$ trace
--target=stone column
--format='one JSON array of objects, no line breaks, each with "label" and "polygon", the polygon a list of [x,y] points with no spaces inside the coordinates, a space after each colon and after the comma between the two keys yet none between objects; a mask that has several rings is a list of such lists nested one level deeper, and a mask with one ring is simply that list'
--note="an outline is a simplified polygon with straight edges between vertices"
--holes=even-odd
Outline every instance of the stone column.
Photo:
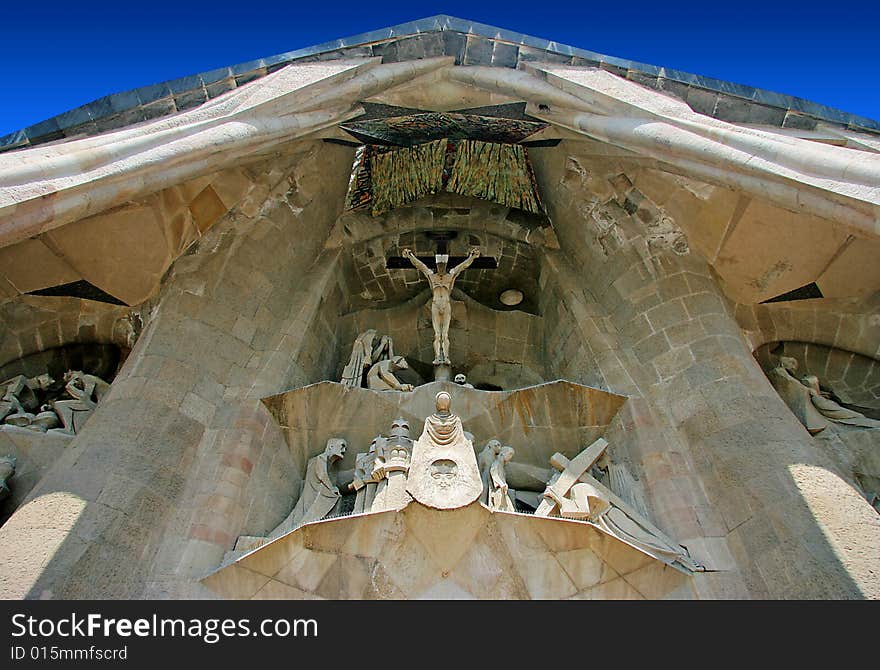
[{"label": "stone column", "polygon": [[195,253],[179,259],[157,299],[153,316],[101,405],[55,467],[0,530],[0,598],[81,598],[212,597],[196,580],[218,565],[239,534],[265,534],[287,515],[294,501],[305,463],[297,463],[259,398],[323,378],[336,367],[333,322],[340,293],[334,278],[339,251],[322,253],[323,244],[343,201],[352,150],[320,144],[274,162],[279,172],[259,203],[248,211],[235,211],[210,230]]},{"label": "stone column", "polygon": [[646,485],[651,511],[658,525],[686,546],[713,571],[694,578],[698,597],[803,598],[880,597],[880,554],[880,518],[820,449],[773,390],[754,358],[707,263],[684,245],[654,247],[623,212],[625,228],[614,245],[595,245],[590,221],[555,218],[566,260],[548,256],[545,265],[546,283],[556,282],[572,319],[579,313],[587,322],[576,329],[585,344],[569,349],[574,354],[593,358],[579,367],[610,390],[633,396],[607,434],[611,447],[623,450],[636,464]]}]

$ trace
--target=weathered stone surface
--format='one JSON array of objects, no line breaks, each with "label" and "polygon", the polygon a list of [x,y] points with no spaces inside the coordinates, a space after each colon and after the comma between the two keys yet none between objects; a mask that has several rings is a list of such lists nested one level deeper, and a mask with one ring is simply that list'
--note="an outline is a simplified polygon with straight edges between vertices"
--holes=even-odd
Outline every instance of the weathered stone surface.
[{"label": "weathered stone surface", "polygon": [[[0,158],[0,370],[32,377],[56,367],[70,347],[111,346],[121,363],[109,392],[73,439],[0,431],[0,455],[17,458],[0,518],[0,594],[12,598],[276,597],[281,598],[878,598],[880,461],[871,426],[843,422],[811,438],[761,370],[779,345],[809,374],[810,402],[837,416],[850,411],[875,421],[880,401],[880,277],[877,270],[880,142],[843,113],[829,120],[818,106],[730,84],[722,91],[653,72],[480,34],[432,30],[323,51],[286,68],[259,64],[140,93],[103,100],[107,114],[77,111]],[[483,106],[480,115],[532,116],[548,123],[527,151],[547,217],[451,193],[434,193],[380,216],[342,211],[355,151],[338,124],[363,114],[393,113],[389,105],[445,112]],[[354,500],[355,458],[397,418],[420,428],[441,389],[450,392],[469,443],[510,445],[514,457],[484,469],[504,504],[439,511],[410,501],[403,468],[375,483],[381,514]],[[600,436],[642,494],[630,506],[710,570],[686,575],[583,521],[535,518],[515,511],[539,505],[553,453],[570,460]],[[354,516],[311,523],[271,543],[263,540],[309,494],[307,466],[333,436],[350,445],[339,466],[340,511]],[[476,246],[499,267],[462,272],[440,320],[418,269],[388,270],[387,259],[411,247],[419,256],[435,253],[437,233],[459,257]],[[339,385],[356,337],[370,329],[388,335],[408,363],[387,391]],[[443,376],[464,375],[475,388],[433,380],[433,360],[447,360]],[[509,292],[523,294],[517,306],[503,302]]]},{"label": "weathered stone surface", "polygon": [[[632,598],[664,598],[685,587],[690,578],[608,535],[592,525],[516,514],[493,514],[478,503],[455,510],[440,511],[414,503],[399,513],[389,512],[315,522],[298,529],[206,576],[202,581],[213,592],[226,598],[243,599],[270,597],[260,591],[271,579],[287,587],[271,591],[275,599],[304,599],[316,596],[333,599],[433,598],[534,599],[562,598],[622,579],[631,580]],[[616,598],[622,591],[611,588],[592,593],[592,598]],[[349,537],[343,544],[321,539],[339,534]],[[322,546],[322,550],[303,549],[303,537],[312,546]],[[389,535],[389,524],[399,524],[399,531]]]}]

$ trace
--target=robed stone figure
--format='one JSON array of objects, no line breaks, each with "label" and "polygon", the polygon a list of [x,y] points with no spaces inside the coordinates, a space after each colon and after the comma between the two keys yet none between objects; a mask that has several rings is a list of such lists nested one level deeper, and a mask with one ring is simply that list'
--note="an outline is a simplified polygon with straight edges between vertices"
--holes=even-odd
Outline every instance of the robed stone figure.
[{"label": "robed stone figure", "polygon": [[343,370],[341,382],[345,386],[353,388],[363,387],[364,375],[372,366],[381,361],[394,358],[393,343],[391,336],[379,335],[375,329],[368,329],[355,339],[349,361]]},{"label": "robed stone figure", "polygon": [[296,505],[286,519],[271,533],[270,537],[278,537],[306,523],[322,519],[336,509],[341,500],[341,493],[334,479],[336,465],[344,456],[347,444],[345,440],[340,438],[331,438],[327,442],[323,452],[309,460],[302,492]]},{"label": "robed stone figure", "polygon": [[464,431],[460,417],[451,412],[451,395],[442,390],[435,397],[436,412],[426,418],[422,434],[413,446],[412,458],[406,490],[420,503],[438,509],[452,509],[465,506],[479,499],[483,489],[481,478],[472,442]]}]

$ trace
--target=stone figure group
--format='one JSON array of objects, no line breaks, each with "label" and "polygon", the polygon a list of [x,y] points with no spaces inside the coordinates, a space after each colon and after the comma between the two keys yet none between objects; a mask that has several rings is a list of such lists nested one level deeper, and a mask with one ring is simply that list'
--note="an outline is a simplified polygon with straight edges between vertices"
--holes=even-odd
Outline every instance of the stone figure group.
[{"label": "stone figure group", "polygon": [[[357,336],[353,344],[349,360],[343,370],[340,383],[350,388],[365,388],[381,391],[413,391],[413,385],[403,381],[397,376],[400,371],[411,369],[404,356],[394,354],[392,337],[385,335],[381,335],[374,329],[368,329]],[[465,374],[459,373],[454,376],[454,383],[464,388],[474,389],[473,385],[468,382]]]},{"label": "stone figure group", "polygon": [[369,450],[356,456],[354,479],[347,489],[356,492],[353,513],[375,512],[401,508],[410,500],[406,490],[406,482],[411,463],[413,441],[410,436],[410,423],[401,417],[393,420],[389,436],[378,435],[372,440]]},{"label": "stone figure group", "polygon": [[607,453],[608,442],[601,437],[571,459],[558,452],[552,455],[544,489],[538,488],[542,479],[533,478],[524,490],[514,490],[508,483],[508,468],[512,465],[515,449],[491,438],[477,456],[473,444],[473,435],[465,431],[461,419],[452,410],[452,396],[445,390],[435,396],[435,412],[427,417],[418,440],[411,439],[409,422],[404,417],[393,420],[389,433],[376,435],[366,450],[355,455],[353,471],[337,472],[348,446],[346,440],[335,436],[327,440],[324,451],[308,461],[302,491],[292,511],[268,536],[276,538],[304,524],[341,514],[344,494],[355,494],[351,512],[355,514],[400,510],[412,500],[436,509],[457,509],[478,501],[494,512],[517,512],[517,501],[535,509],[534,515],[583,521],[670,564],[675,562],[698,570],[684,548],[672,541],[650,522],[644,497],[638,484],[624,464],[611,461]]},{"label": "stone figure group", "polygon": [[799,420],[811,434],[815,435],[832,426],[844,426],[858,428],[880,429],[880,421],[869,418],[858,412],[842,406],[833,400],[821,390],[819,380],[815,375],[807,375],[799,379],[795,377],[798,367],[798,361],[792,357],[780,356],[778,365],[768,373],[768,378],[781,397]]},{"label": "stone figure group", "polygon": [[[649,521],[645,501],[636,481],[623,463],[612,463],[607,454],[607,442],[600,438],[570,461],[559,452],[550,457],[551,473],[543,490],[538,496],[529,491],[513,491],[508,485],[506,468],[511,462],[515,453],[512,447],[503,445],[496,439],[489,440],[478,458],[483,489],[481,502],[494,511],[516,512],[515,500],[537,501],[536,516],[564,518],[588,522],[597,526],[606,532],[667,562],[679,562],[691,568],[696,568],[685,550],[667,537]],[[593,472],[601,473],[602,481],[593,476]]]},{"label": "stone figure group", "polygon": [[375,329],[369,329],[358,335],[353,344],[349,361],[343,370],[341,384],[351,388],[359,388],[364,386],[365,377],[372,366],[382,361],[391,359],[394,355],[392,337],[383,335],[379,335]]},{"label": "stone figure group", "polygon": [[[549,460],[555,471],[548,480],[543,499],[535,513],[538,516],[556,516],[590,522],[610,534],[667,562],[677,561],[692,568],[696,567],[683,548],[668,538],[648,520],[643,498],[636,494],[633,479],[624,466],[611,464],[606,453],[608,442],[600,438],[570,461],[557,451]],[[593,467],[603,468],[609,471],[605,477],[608,487],[590,474]],[[613,491],[610,486],[622,487]]]},{"label": "stone figure group", "polygon": [[[79,371],[67,371],[62,378],[63,387],[60,392],[52,393],[52,389],[57,386],[55,380],[47,374],[31,378],[20,375],[0,384],[0,420],[6,425],[42,432],[49,432],[71,435],[77,434],[109,390],[110,385],[99,377]],[[41,396],[46,402],[39,402]]]},{"label": "stone figure group", "polygon": [[394,373],[410,368],[404,356],[394,355],[392,337],[385,335],[379,335],[375,329],[368,329],[356,337],[348,363],[343,370],[341,383],[350,388],[360,388],[364,387],[375,390],[412,391],[413,385],[401,382]]},{"label": "stone figure group", "polygon": [[406,482],[410,464],[413,442],[408,421],[398,418],[393,421],[388,435],[378,435],[372,440],[368,450],[356,455],[353,476],[346,484],[337,469],[348,448],[347,440],[336,437],[328,439],[323,452],[308,461],[302,492],[293,510],[270,534],[270,538],[278,537],[302,525],[341,513],[343,492],[356,494],[352,513],[374,512],[402,508],[410,499],[406,491]]},{"label": "stone figure group", "polygon": [[492,438],[486,445],[479,455],[478,460],[483,488],[481,501],[491,509],[510,512],[517,511],[507,482],[505,467],[512,459],[515,453],[511,446],[502,446],[500,441]]}]

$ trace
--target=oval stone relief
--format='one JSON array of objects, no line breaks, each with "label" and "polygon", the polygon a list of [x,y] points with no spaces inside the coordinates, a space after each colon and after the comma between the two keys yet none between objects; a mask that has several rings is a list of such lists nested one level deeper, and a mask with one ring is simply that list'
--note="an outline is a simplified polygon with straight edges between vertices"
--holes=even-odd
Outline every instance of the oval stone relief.
[{"label": "oval stone relief", "polygon": [[452,485],[457,475],[458,467],[455,461],[447,459],[439,459],[432,462],[430,466],[430,475],[441,488],[447,488]]}]

